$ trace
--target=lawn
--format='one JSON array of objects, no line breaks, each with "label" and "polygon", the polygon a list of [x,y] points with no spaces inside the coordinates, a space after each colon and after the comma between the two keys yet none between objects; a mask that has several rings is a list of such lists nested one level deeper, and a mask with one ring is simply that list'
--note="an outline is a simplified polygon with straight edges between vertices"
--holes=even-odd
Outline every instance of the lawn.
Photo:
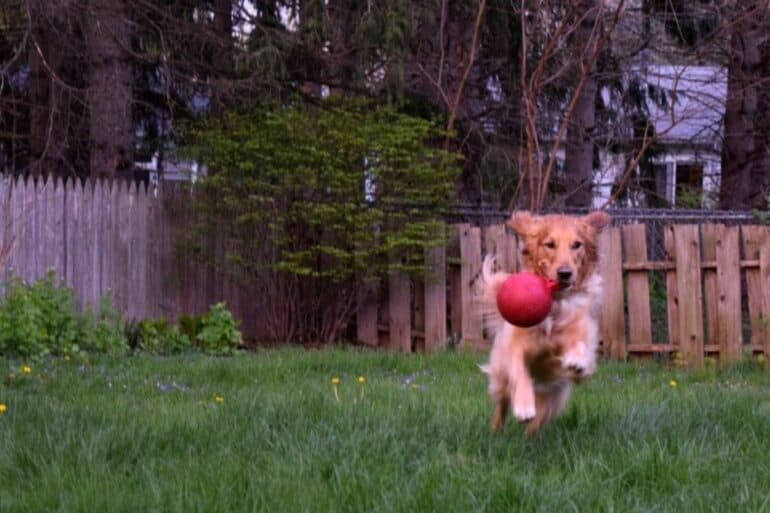
[{"label": "lawn", "polygon": [[770,511],[770,374],[747,362],[722,373],[687,373],[656,365],[604,364],[596,377],[577,391],[567,412],[533,441],[523,440],[521,427],[511,423],[501,434],[491,435],[487,429],[489,409],[484,379],[475,366],[484,356],[458,350],[425,357],[339,349],[316,351],[278,349],[225,358],[196,355],[168,358],[142,356],[92,359],[90,364],[59,359],[30,364],[27,375],[21,370],[25,362],[0,360],[0,372],[15,374],[0,383],[0,402],[8,408],[0,417],[0,511],[133,512],[255,511],[280,512],[587,511],[649,512]]}]

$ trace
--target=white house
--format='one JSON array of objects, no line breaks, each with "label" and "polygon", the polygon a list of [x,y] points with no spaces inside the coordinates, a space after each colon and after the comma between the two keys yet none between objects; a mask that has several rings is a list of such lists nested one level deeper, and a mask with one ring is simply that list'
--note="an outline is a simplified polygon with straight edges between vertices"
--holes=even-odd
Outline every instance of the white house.
[{"label": "white house", "polygon": [[[727,72],[725,68],[713,66],[651,65],[632,71],[647,84],[648,94],[647,104],[656,135],[656,144],[663,152],[654,158],[655,194],[667,200],[671,205],[682,204],[707,208],[714,206],[720,185],[723,126],[727,88]],[[601,151],[600,168],[596,170],[594,206],[603,206],[611,196],[612,186],[624,170],[625,156]],[[631,196],[626,200],[629,206],[643,206],[644,198]]]}]

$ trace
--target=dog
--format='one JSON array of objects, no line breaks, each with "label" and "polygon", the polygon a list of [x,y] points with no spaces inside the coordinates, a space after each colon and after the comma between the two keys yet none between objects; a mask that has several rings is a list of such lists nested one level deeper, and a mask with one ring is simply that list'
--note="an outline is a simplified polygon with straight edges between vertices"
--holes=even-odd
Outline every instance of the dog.
[{"label": "dog", "polygon": [[520,260],[522,269],[559,282],[551,311],[546,319],[536,326],[525,328],[515,326],[503,321],[496,306],[497,291],[510,274],[494,271],[494,256],[487,255],[483,263],[478,300],[483,315],[494,335],[494,340],[487,364],[480,368],[488,376],[488,390],[493,402],[491,430],[497,432],[504,424],[510,407],[516,420],[527,423],[526,434],[531,437],[565,408],[574,385],[595,373],[599,337],[597,320],[601,304],[603,285],[598,269],[597,237],[610,222],[610,217],[602,211],[595,211],[581,217],[558,215],[537,216],[525,211],[513,213],[508,223],[518,236],[522,247]]}]

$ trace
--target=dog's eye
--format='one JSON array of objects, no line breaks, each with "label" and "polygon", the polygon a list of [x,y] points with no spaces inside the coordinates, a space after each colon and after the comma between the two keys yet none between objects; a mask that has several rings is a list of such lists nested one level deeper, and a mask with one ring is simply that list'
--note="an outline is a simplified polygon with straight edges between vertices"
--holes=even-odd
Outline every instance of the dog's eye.
[{"label": "dog's eye", "polygon": [[557,246],[555,241],[548,241],[544,243],[544,246],[549,249],[556,249]]},{"label": "dog's eye", "polygon": [[581,241],[574,241],[571,246],[572,249],[575,250],[580,249],[582,246],[583,245]]}]

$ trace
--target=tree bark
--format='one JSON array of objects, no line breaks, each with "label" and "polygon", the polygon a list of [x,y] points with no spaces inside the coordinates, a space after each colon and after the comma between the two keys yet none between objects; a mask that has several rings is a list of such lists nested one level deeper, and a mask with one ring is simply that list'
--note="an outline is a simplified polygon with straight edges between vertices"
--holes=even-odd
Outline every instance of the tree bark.
[{"label": "tree bark", "polygon": [[67,5],[50,5],[47,0],[29,0],[30,21],[30,37],[27,50],[27,61],[29,72],[29,85],[27,93],[30,105],[29,124],[29,141],[30,153],[29,172],[34,176],[61,176],[66,174],[65,164],[68,157],[66,151],[71,130],[67,130],[66,124],[71,115],[66,98],[73,93],[64,82],[62,65],[66,57],[64,47],[58,39],[62,36],[58,29],[68,17]]},{"label": "tree bark", "polygon": [[232,0],[214,0],[213,7],[214,11],[215,41],[215,50],[213,56],[213,66],[216,71],[211,88],[211,113],[217,117],[222,116],[226,110],[228,92],[226,84],[232,70],[233,34],[232,12],[233,6]]},{"label": "tree bark", "polygon": [[131,177],[133,152],[132,87],[133,72],[129,57],[131,25],[128,6],[124,0],[95,0],[88,8],[90,19],[86,29],[86,42],[90,65],[87,97],[89,110],[90,160],[90,178],[107,177]]},{"label": "tree bark", "polygon": [[596,33],[595,28],[598,18],[600,5],[596,1],[584,2],[583,10],[577,14],[585,15],[575,31],[575,43],[584,45],[577,69],[579,82],[585,76],[583,87],[580,92],[567,129],[565,156],[565,173],[566,205],[580,207],[590,207],[592,203],[593,161],[594,150],[593,131],[596,120],[596,111],[595,106],[597,90],[597,80],[593,70]]},{"label": "tree bark", "polygon": [[757,114],[757,68],[760,60],[757,27],[753,16],[744,16],[735,23],[731,36],[727,86],[726,110],[724,120],[724,138],[722,154],[720,198],[720,207],[726,209],[747,209],[751,207],[752,185],[751,181],[753,160],[755,160],[755,121]]}]

